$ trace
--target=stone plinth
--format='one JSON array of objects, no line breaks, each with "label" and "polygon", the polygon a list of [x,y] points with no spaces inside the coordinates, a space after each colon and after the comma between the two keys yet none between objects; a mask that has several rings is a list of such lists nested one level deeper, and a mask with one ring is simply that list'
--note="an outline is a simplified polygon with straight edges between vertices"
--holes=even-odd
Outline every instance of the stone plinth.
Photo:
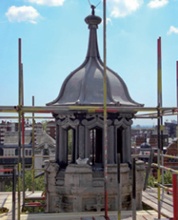
[{"label": "stone plinth", "polygon": [[[46,212],[73,212],[96,211],[100,211],[104,210],[104,172],[100,169],[98,170],[86,164],[85,165],[69,164],[65,170],[61,169],[55,162],[51,162],[46,165],[46,183],[47,201]],[[131,205],[132,195],[131,190],[132,188],[131,171],[127,164],[121,164],[120,172],[121,174],[121,196],[122,210],[127,210],[131,209]],[[117,174],[117,165],[108,164],[108,207],[111,212],[117,210],[118,193]],[[141,201],[143,185],[144,175],[144,166],[143,162],[139,161],[136,163],[137,173],[136,171],[137,185],[136,189],[137,201],[137,209],[141,209],[142,207]]]}]

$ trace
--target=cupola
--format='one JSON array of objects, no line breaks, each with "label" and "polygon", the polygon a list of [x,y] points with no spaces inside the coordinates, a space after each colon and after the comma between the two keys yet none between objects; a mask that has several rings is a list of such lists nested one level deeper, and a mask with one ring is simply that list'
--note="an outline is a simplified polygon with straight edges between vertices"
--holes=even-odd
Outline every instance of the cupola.
[{"label": "cupola", "polygon": [[[53,101],[47,104],[48,105],[56,106],[71,105],[103,105],[103,85],[104,65],[101,59],[98,47],[97,36],[97,29],[102,20],[101,18],[95,15],[94,6],[92,6],[92,14],[86,17],[85,21],[88,25],[89,31],[89,35],[88,50],[84,62],[76,69],[70,73],[63,83],[59,94],[57,98]],[[142,106],[142,105],[134,101],[130,96],[126,85],[122,78],[114,71],[107,67],[106,73],[107,77],[107,105],[114,106]]]},{"label": "cupola", "polygon": [[[120,155],[121,191],[123,195],[119,195],[123,202],[123,208],[130,210],[131,204],[132,193],[130,169],[132,168],[131,151],[131,131],[132,119],[136,112],[133,107],[140,107],[142,105],[134,101],[130,96],[126,85],[119,75],[109,68],[106,69],[107,81],[107,106],[117,111],[107,111],[107,122],[105,123],[103,111],[90,111],[88,106],[103,108],[103,91],[104,65],[100,57],[97,40],[97,30],[98,26],[101,22],[101,18],[95,15],[95,7],[92,5],[92,13],[84,19],[89,28],[89,37],[88,50],[84,62],[65,79],[59,94],[55,100],[47,104],[52,107],[56,106],[53,115],[56,125],[56,144],[55,161],[50,161],[46,166],[46,212],[69,212],[100,211],[105,209],[103,188],[105,183],[105,176],[104,166],[107,158],[108,200],[109,211],[116,211],[118,208],[118,183],[117,181],[118,155]],[[136,189],[137,197],[136,205],[137,209],[141,209],[141,195],[143,188],[142,182],[145,169],[145,165],[138,163],[137,176],[140,176]],[[107,157],[106,159],[105,140],[105,125],[107,126]]]}]

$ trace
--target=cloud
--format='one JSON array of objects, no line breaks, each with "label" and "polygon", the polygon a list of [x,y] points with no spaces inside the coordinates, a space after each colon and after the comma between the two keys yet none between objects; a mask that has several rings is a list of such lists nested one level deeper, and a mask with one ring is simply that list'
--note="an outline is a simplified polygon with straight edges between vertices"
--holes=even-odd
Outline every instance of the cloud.
[{"label": "cloud", "polygon": [[9,21],[12,22],[29,22],[34,24],[37,23],[37,20],[40,16],[36,9],[35,9],[31,6],[20,6],[22,7],[11,6],[6,13],[6,15]]},{"label": "cloud", "polygon": [[167,3],[168,5],[169,0],[152,0],[148,3],[148,7],[153,8],[157,8],[165,6]]},{"label": "cloud", "polygon": [[132,13],[140,8],[143,2],[143,0],[108,0],[108,9],[109,7],[111,17],[115,17],[116,18],[120,17],[124,17]]},{"label": "cloud", "polygon": [[62,6],[63,5],[65,0],[28,0],[28,2],[37,4],[41,5],[54,6]]},{"label": "cloud", "polygon": [[110,18],[106,18],[106,24],[110,24],[108,23],[112,24],[112,20]]},{"label": "cloud", "polygon": [[169,31],[166,33],[169,35],[174,34],[178,34],[178,28],[174,27],[175,26],[170,26]]},{"label": "cloud", "polygon": [[[110,25],[108,24],[112,25],[112,19],[108,17],[106,19],[106,25]],[[103,25],[103,18],[101,24]]]}]

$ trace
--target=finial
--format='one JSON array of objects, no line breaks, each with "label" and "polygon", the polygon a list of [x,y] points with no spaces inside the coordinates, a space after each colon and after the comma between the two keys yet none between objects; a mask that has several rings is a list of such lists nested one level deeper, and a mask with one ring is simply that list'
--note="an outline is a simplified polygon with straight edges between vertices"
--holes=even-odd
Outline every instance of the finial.
[{"label": "finial", "polygon": [[92,5],[90,1],[91,0],[88,0],[88,2],[92,9],[92,15],[95,15],[95,9],[101,2],[101,0],[95,5]]},{"label": "finial", "polygon": [[97,28],[97,25],[101,23],[101,18],[95,15],[95,9],[99,4],[95,6],[95,5],[90,4],[90,6],[92,10],[91,15],[90,15],[85,18],[85,22],[89,25],[89,29],[91,27],[95,28],[93,27]]},{"label": "finial", "polygon": [[91,5],[92,13],[92,15],[95,15],[95,8],[97,8],[93,5]]}]

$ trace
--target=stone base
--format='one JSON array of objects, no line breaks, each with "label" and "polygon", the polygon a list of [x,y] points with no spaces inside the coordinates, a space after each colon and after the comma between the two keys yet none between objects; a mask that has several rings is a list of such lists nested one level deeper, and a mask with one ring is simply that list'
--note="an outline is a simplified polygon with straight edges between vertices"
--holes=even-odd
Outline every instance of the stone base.
[{"label": "stone base", "polygon": [[[46,212],[74,212],[97,211],[104,211],[104,175],[103,170],[99,169],[95,169],[87,164],[83,165],[72,164],[68,165],[65,170],[55,169],[59,166],[53,162],[50,162],[47,167],[46,172],[46,191],[47,201]],[[121,171],[120,169],[121,177],[121,196],[118,196],[117,171],[117,165],[108,164],[108,178],[107,182],[108,190],[108,211],[114,211],[118,209],[118,198],[121,198],[122,210],[127,210],[131,209],[131,205],[132,195],[131,191],[132,187],[131,172],[127,164],[121,164]],[[137,188],[136,186],[137,193],[137,202],[136,206],[138,210],[142,208],[142,194],[144,174],[144,163],[140,162],[137,162]]]}]

